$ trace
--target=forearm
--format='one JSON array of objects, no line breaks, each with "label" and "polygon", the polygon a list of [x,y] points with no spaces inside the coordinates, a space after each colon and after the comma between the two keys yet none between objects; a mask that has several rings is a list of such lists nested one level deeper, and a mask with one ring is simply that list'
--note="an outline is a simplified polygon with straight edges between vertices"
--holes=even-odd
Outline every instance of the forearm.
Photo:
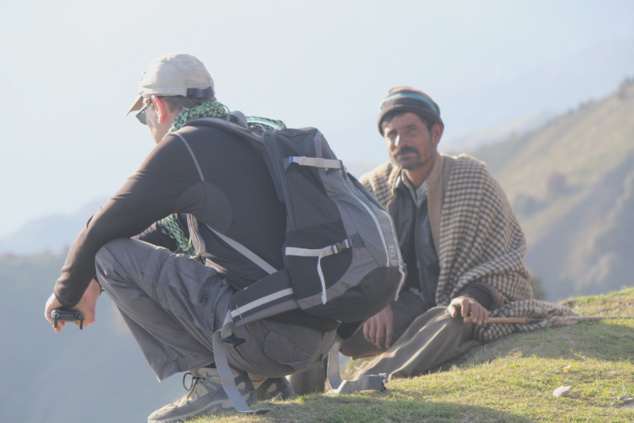
[{"label": "forearm", "polygon": [[[98,252],[103,246],[114,239],[130,237],[137,235],[156,221],[173,211],[173,200],[160,202],[155,200],[152,204],[156,207],[152,209],[142,206],[148,202],[147,196],[123,195],[119,194],[107,202],[80,233],[70,250],[54,289],[55,296],[64,306],[69,307],[73,306],[79,301],[91,280],[95,278],[95,259]],[[136,189],[128,189],[131,194],[135,193]]]}]

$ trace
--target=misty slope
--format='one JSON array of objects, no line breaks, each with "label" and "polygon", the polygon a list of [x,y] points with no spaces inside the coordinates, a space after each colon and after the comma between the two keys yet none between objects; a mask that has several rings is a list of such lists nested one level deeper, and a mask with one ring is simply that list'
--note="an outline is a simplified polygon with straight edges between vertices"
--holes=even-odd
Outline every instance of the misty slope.
[{"label": "misty slope", "polygon": [[2,344],[0,351],[0,374],[4,380],[0,387],[0,422],[36,423],[89,422],[95,423],[144,421],[149,413],[183,393],[177,376],[159,385],[114,305],[105,294],[97,304],[97,322],[81,331],[76,326],[68,326],[59,334],[55,334],[43,316],[44,307],[64,260],[64,256],[46,254],[22,258],[0,257],[0,337]]},{"label": "misty slope", "polygon": [[537,277],[541,278],[549,299],[560,299],[567,296],[602,293],[618,289],[633,278],[634,264],[632,257],[634,250],[634,143],[634,79],[624,82],[615,93],[599,101],[589,102],[533,131],[475,151],[473,155],[487,163],[492,172],[504,187],[526,233],[528,244],[527,262]]},{"label": "misty slope", "polygon": [[57,252],[70,246],[85,224],[89,217],[96,212],[105,200],[94,200],[89,202],[74,214],[68,216],[57,214],[44,216],[29,222],[16,230],[13,234],[0,238],[0,253],[26,254],[47,251]]}]

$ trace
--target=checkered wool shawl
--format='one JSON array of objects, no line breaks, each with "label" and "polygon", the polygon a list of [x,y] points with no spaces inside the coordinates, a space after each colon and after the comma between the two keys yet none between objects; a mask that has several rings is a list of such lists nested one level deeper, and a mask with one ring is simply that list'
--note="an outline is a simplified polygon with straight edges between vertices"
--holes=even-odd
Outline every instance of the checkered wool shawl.
[{"label": "checkered wool shawl", "polygon": [[[544,318],[537,324],[489,324],[476,329],[476,340],[487,342],[517,331],[530,331],[555,324],[548,317],[577,314],[568,308],[551,303],[534,300],[530,283],[531,274],[524,262],[526,247],[524,235],[513,211],[501,187],[488,171],[485,164],[465,155],[455,158],[443,155],[439,162],[452,167],[447,180],[440,180],[436,187],[430,185],[430,191],[436,189],[444,190],[441,196],[429,196],[430,219],[434,217],[432,200],[442,197],[439,242],[436,246],[440,265],[440,273],[436,297],[436,304],[446,306],[470,284],[476,282],[486,284],[498,290],[504,296],[505,304],[489,313],[493,317],[535,317]],[[386,163],[360,178],[364,185],[388,211],[395,194],[395,188],[400,179],[401,170],[390,163]]]}]

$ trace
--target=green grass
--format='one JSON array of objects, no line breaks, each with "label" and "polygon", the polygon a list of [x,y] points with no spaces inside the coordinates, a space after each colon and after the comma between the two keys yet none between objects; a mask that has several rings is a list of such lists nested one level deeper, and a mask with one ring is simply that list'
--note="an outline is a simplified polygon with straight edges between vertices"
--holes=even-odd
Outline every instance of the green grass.
[{"label": "green grass", "polygon": [[[625,403],[618,397],[634,395],[634,318],[582,323],[511,336],[473,349],[436,372],[415,378],[392,380],[384,392],[362,392],[351,395],[307,395],[292,401],[263,403],[258,404],[273,409],[268,414],[257,416],[229,415],[197,419],[195,423],[220,422],[333,422],[337,423],[370,422],[519,422],[634,422],[634,403]],[[561,301],[584,315],[634,315],[634,287],[602,296],[584,297]],[[553,391],[560,386],[571,386],[570,397],[553,397]]]}]

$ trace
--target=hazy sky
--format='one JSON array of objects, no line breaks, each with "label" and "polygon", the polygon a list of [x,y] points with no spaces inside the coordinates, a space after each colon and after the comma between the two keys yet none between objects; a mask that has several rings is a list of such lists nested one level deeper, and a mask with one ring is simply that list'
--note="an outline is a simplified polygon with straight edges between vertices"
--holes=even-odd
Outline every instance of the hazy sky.
[{"label": "hazy sky", "polygon": [[153,145],[146,128],[125,113],[135,96],[141,74],[148,63],[164,53],[187,52],[195,55],[207,65],[215,81],[218,99],[231,108],[249,114],[283,119],[290,126],[319,126],[341,158],[349,164],[384,157],[384,148],[375,125],[379,101],[393,85],[410,85],[423,89],[439,103],[447,126],[442,146],[451,146],[451,139],[511,118],[500,112],[487,113],[487,93],[506,96],[508,104],[521,105],[528,97],[519,89],[535,69],[555,73],[567,63],[577,63],[580,71],[589,66],[603,66],[604,72],[584,79],[574,89],[578,98],[558,94],[555,89],[530,88],[543,107],[558,110],[615,88],[625,75],[634,76],[634,69],[619,69],[634,53],[623,51],[623,60],[597,64],[608,45],[634,46],[634,1],[630,0],[384,1],[361,0],[173,1],[157,0],[92,2],[83,0],[0,0],[0,79],[2,83],[0,161],[0,237],[13,232],[30,219],[55,213],[72,214],[89,201],[111,195],[137,167]]}]

